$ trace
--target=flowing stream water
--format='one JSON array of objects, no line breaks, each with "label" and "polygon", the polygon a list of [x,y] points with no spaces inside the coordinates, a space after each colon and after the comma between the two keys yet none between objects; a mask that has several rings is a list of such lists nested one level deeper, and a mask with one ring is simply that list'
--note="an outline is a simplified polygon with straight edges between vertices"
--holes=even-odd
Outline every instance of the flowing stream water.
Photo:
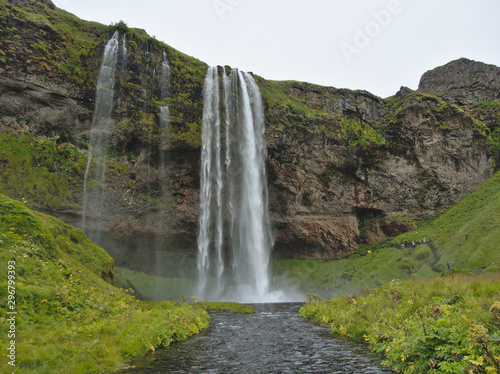
[{"label": "flowing stream water", "polygon": [[231,312],[211,313],[210,327],[200,334],[187,340],[157,351],[147,357],[135,362],[133,367],[121,371],[122,374],[197,373],[216,373],[225,374],[250,373],[254,374],[291,373],[336,373],[340,374],[367,373],[391,373],[389,369],[380,364],[380,358],[369,351],[366,345],[334,337],[327,328],[312,324],[297,315],[301,304],[296,303],[290,304],[273,303],[275,304],[255,304],[258,313],[250,315],[235,315]]}]

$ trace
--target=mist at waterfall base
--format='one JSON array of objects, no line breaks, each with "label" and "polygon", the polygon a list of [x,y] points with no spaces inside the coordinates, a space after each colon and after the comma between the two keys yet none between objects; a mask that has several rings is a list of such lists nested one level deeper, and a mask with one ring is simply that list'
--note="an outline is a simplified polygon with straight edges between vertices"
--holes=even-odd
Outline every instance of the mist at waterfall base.
[{"label": "mist at waterfall base", "polygon": [[267,150],[264,133],[265,125],[263,102],[257,85],[251,74],[233,69],[228,75],[225,69],[212,66],[208,70],[205,80],[203,95],[204,99],[200,186],[200,206],[197,267],[199,275],[197,295],[201,299],[221,301],[236,301],[249,303],[278,302],[291,299],[284,291],[273,287],[271,280],[271,251],[274,243],[268,208],[268,195],[265,165]]},{"label": "mist at waterfall base", "polygon": [[[115,88],[115,81],[125,79],[128,55],[125,36],[116,31],[106,44],[97,84],[95,110],[90,136],[88,158],[84,181],[81,226],[88,237],[112,256],[120,274],[127,274],[126,278],[117,279],[117,286],[135,289],[143,298],[151,300],[178,299],[184,296],[213,301],[265,302],[304,301],[305,295],[295,290],[285,278],[271,277],[271,256],[273,237],[268,210],[265,162],[267,151],[264,135],[264,111],[259,89],[251,75],[234,69],[229,74],[225,71],[219,75],[219,68],[209,67],[205,81],[202,138],[199,233],[196,249],[182,238],[155,235],[121,238],[104,230],[102,219],[108,208],[105,196],[108,146],[110,135],[115,125],[112,119],[113,106],[120,94]],[[170,94],[170,69],[167,53],[163,51],[160,68],[154,83],[160,88],[159,128],[159,181],[162,186],[162,200],[167,199],[169,192],[166,188],[168,176],[166,154],[170,124],[170,113],[167,101]],[[169,224],[164,216],[160,220],[164,228]]]}]

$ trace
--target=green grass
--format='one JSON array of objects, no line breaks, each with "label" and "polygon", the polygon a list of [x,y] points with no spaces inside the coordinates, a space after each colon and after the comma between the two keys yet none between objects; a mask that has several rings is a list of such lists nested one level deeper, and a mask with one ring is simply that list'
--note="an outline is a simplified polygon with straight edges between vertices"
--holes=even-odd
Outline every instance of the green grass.
[{"label": "green grass", "polygon": [[455,275],[426,281],[395,281],[365,293],[361,296],[338,297],[333,299],[319,300],[317,295],[309,295],[309,302],[302,307],[299,315],[328,325],[333,333],[369,343],[371,349],[386,358],[385,364],[402,373],[498,373],[500,361],[500,275],[487,275],[468,277]]},{"label": "green grass", "polygon": [[[456,270],[460,269],[464,272],[483,269],[485,273],[500,273],[500,214],[500,173],[497,173],[473,193],[439,216],[419,223],[417,228],[413,231],[371,246],[361,245],[358,251],[348,258],[339,260],[280,260],[275,265],[275,271],[279,279],[298,284],[303,292],[315,292],[325,295],[360,293],[366,288],[376,287],[396,279],[420,279],[438,276],[447,268],[446,263],[450,262]],[[419,244],[415,249],[399,247],[400,243],[414,241],[420,243],[425,237],[437,250],[437,260],[428,244]]]},{"label": "green grass", "polygon": [[[121,368],[127,361],[194,334],[208,326],[209,316],[200,307],[167,301],[150,303],[136,300],[132,295],[113,286],[113,260],[102,250],[90,242],[81,231],[65,225],[51,217],[30,211],[24,204],[0,195],[0,265],[4,270],[0,282],[0,341],[3,346],[8,346],[8,283],[7,274],[8,264],[15,267],[15,273],[10,280],[14,280],[16,309],[16,373],[107,373]],[[1,355],[2,367],[7,367],[6,349]]]},{"label": "green grass", "polygon": [[[70,82],[84,86],[95,79],[98,67],[95,61],[90,63],[94,66],[89,70],[83,68],[81,58],[95,60],[95,52],[97,44],[95,34],[104,37],[108,27],[98,23],[82,21],[77,17],[59,8],[52,9],[38,2],[36,2],[28,6],[21,4],[15,7],[5,3],[0,4],[0,15],[4,14],[10,17],[11,22],[6,24],[15,25],[11,30],[0,27],[0,32],[5,42],[16,40],[25,47],[32,50],[30,57],[45,73],[54,74],[67,77]],[[23,60],[21,47],[18,51],[12,51],[10,60],[6,65],[15,65]],[[25,39],[19,33],[20,29],[30,30],[30,39]]]},{"label": "green grass", "polygon": [[85,157],[74,147],[66,144],[58,145],[51,141],[45,140],[38,140],[26,132],[10,134],[0,133],[0,160],[3,165],[0,172],[0,192],[5,194],[15,199],[26,201],[29,206],[38,210],[51,211],[75,207],[81,193],[81,187],[86,165]]}]

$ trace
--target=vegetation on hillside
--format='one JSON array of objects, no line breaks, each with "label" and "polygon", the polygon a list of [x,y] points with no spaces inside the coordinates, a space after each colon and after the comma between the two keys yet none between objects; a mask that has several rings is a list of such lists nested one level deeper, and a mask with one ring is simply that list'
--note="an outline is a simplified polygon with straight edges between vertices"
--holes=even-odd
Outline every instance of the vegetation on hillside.
[{"label": "vegetation on hillside", "polygon": [[[157,125],[161,106],[169,104],[172,123],[169,139],[172,144],[181,147],[198,148],[201,143],[202,87],[207,68],[206,64],[177,50],[149,35],[142,29],[129,28],[122,20],[108,26],[93,22],[85,21],[61,9],[36,1],[26,5],[21,1],[16,7],[6,2],[0,2],[0,73],[14,77],[21,73],[47,77],[74,91],[76,96],[87,101],[94,100],[99,69],[105,44],[117,30],[126,40],[127,56],[122,58],[117,67],[119,78],[115,86],[120,99],[114,109],[117,114],[129,118],[114,131],[118,141],[111,148],[116,152],[133,151],[141,144],[158,142],[160,132]],[[165,51],[170,67],[170,82],[163,82],[160,73]],[[55,134],[41,134],[49,137]],[[87,139],[77,139],[79,143]],[[30,38],[23,37],[29,33]]]},{"label": "vegetation on hillside", "polygon": [[402,373],[497,373],[500,369],[500,277],[495,275],[472,277],[451,275],[441,278],[424,281],[394,281],[373,290],[367,290],[364,295],[321,300],[315,295],[310,295],[310,300],[300,309],[300,315],[329,325],[332,333],[350,337],[356,340],[368,342],[371,349],[386,358],[385,364]]},{"label": "vegetation on hillside", "polygon": [[45,211],[52,211],[74,207],[79,202],[86,163],[84,156],[73,146],[69,144],[59,144],[46,140],[38,140],[27,132],[10,134],[0,133],[0,192],[16,199],[25,201],[32,208]]},{"label": "vegetation on hillside", "polygon": [[489,100],[475,103],[469,108],[469,112],[478,120],[477,122],[483,127],[484,131],[488,136],[488,145],[494,156],[497,167],[500,165],[500,100]]},{"label": "vegetation on hillside", "polygon": [[[10,131],[5,133],[0,133],[0,192],[14,199],[21,200],[30,208],[51,213],[67,209],[79,210],[82,198],[82,189],[84,177],[87,166],[87,157],[71,142],[61,142],[44,139],[37,139],[27,131]],[[129,171],[130,162],[118,157],[109,157],[107,161],[107,176],[110,181],[116,179]],[[97,165],[94,159],[90,166],[90,172]],[[90,183],[91,188],[96,186]]]},{"label": "vegetation on hillside", "polygon": [[[0,280],[0,302],[2,306],[0,317],[0,341],[6,348],[11,343],[7,333],[10,328],[8,311],[16,310],[15,339],[15,369],[8,372],[31,373],[106,373],[119,369],[128,360],[187,337],[207,327],[209,318],[201,306],[170,302],[141,302],[125,291],[110,284],[113,280],[113,260],[102,250],[89,241],[81,230],[70,227],[51,217],[28,210],[22,202],[14,201],[0,194],[0,264],[12,277],[3,276]],[[3,368],[8,367],[7,349],[1,354]]]}]

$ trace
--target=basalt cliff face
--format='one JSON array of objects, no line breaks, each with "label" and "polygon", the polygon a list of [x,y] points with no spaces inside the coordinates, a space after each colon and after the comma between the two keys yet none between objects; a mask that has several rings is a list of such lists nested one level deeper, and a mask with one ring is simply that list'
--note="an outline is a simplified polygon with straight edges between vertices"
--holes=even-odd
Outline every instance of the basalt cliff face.
[{"label": "basalt cliff face", "polygon": [[500,100],[500,71],[497,66],[469,60],[464,58],[461,58],[441,67],[432,70],[424,74],[421,79],[419,86],[419,91],[430,93],[440,93],[441,96],[459,105],[470,105],[478,102],[492,100]]},{"label": "basalt cliff face", "polygon": [[[412,228],[411,220],[428,217],[448,207],[468,194],[492,174],[492,157],[481,134],[481,124],[466,111],[436,96],[428,95],[402,88],[394,97],[384,100],[363,92],[350,92],[321,88],[327,92],[342,95],[335,99],[328,99],[304,85],[296,84],[289,95],[301,95],[312,98],[311,103],[321,106],[330,114],[341,118],[340,122],[346,137],[330,137],[323,132],[325,123],[304,127],[300,136],[290,137],[283,133],[270,131],[268,143],[270,152],[269,168],[272,196],[272,208],[278,231],[277,245],[282,251],[291,250],[296,254],[329,256],[348,253],[354,250],[359,242],[373,242],[405,232]],[[270,116],[270,127],[279,119]],[[284,157],[288,157],[288,163],[279,162]]]},{"label": "basalt cliff face", "polygon": [[[500,71],[498,67],[462,59],[424,74],[417,92],[403,87],[393,97],[382,99],[367,92],[331,88],[297,82],[274,82],[255,76],[265,103],[269,204],[275,237],[275,254],[286,257],[330,257],[347,255],[355,251],[359,243],[376,241],[410,230],[416,220],[434,215],[467,195],[493,174],[498,157],[498,110]],[[92,120],[99,63],[106,42],[117,29],[126,36],[128,52],[126,60],[118,62],[115,100],[113,112],[114,129],[111,135],[104,215],[89,218],[93,229],[113,233],[120,238],[165,236],[165,246],[195,256],[198,227],[201,130],[203,104],[202,91],[207,65],[151,38],[143,30],[128,29],[123,23],[107,26],[82,21],[47,2],[20,3],[15,6],[0,0],[0,131],[6,138],[28,132],[34,141],[47,140],[86,154]],[[40,190],[19,192],[9,181],[16,169],[13,153],[3,152],[0,156],[1,192],[19,199],[26,197],[33,205],[77,226],[80,222],[83,175],[82,165],[64,172],[56,162],[49,171],[63,178],[69,172],[76,191],[52,206],[45,205]],[[132,247],[122,252],[117,264],[148,271],[137,258],[148,257],[147,248],[138,255]],[[171,79],[166,100],[157,83],[164,50],[169,57]],[[159,128],[160,105],[169,104],[171,124],[167,144],[160,143]],[[160,159],[166,160],[167,182],[160,182]]]}]

